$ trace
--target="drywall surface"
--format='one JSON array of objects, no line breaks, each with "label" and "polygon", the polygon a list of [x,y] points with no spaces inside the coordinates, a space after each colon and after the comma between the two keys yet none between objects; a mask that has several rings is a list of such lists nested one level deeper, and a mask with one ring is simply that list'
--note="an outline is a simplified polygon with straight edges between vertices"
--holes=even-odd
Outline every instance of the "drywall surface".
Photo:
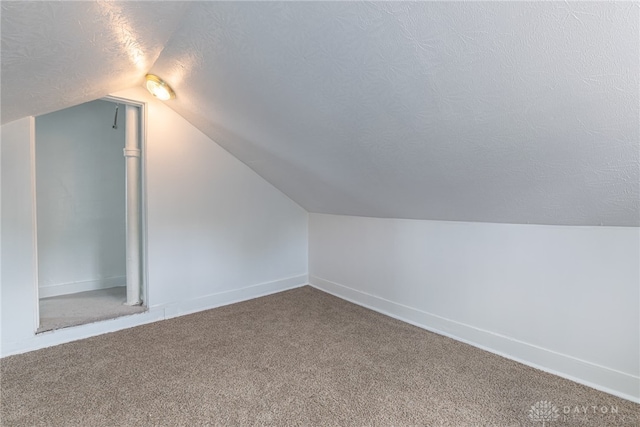
[{"label": "drywall surface", "polygon": [[201,296],[285,278],[306,275],[308,270],[307,243],[307,212],[162,103],[154,100],[142,87],[115,95],[148,99],[147,149],[146,154],[148,241],[148,257],[151,306],[193,299]]},{"label": "drywall surface", "polygon": [[169,106],[310,212],[382,217],[512,223],[640,226],[640,38],[640,8],[633,2],[202,2],[2,2],[2,66],[3,84],[2,111],[4,121],[74,105],[135,84],[149,69],[168,81],[179,95]]},{"label": "drywall surface", "polygon": [[2,233],[0,237],[1,251],[0,303],[1,307],[0,330],[0,353],[6,342],[16,341],[23,337],[33,335],[37,327],[35,323],[37,301],[36,286],[35,208],[34,204],[32,156],[34,145],[35,124],[33,118],[26,118],[2,125],[0,145],[1,157],[1,177],[2,184],[0,196],[2,200],[1,221]]},{"label": "drywall surface", "polygon": [[116,103],[98,100],[67,109],[37,117],[35,121],[36,131],[36,188],[38,256],[38,281],[40,297],[44,297],[114,286],[126,286],[125,245],[125,160],[123,155],[125,122],[124,106],[119,107],[117,130],[113,128]]},{"label": "drywall surface", "polygon": [[514,223],[640,226],[640,9],[631,2],[510,2],[194,2],[185,15],[184,24],[173,34],[151,70],[167,79],[181,95],[171,107],[311,212],[379,217]]},{"label": "drywall surface", "polygon": [[[12,354],[234,302],[306,284],[308,267],[308,213],[163,104],[150,97],[144,89],[137,88],[114,95],[147,102],[146,169],[147,269],[149,312],[109,321],[34,336],[35,323],[33,319],[17,326],[15,320],[34,317],[35,303],[27,292],[16,294],[16,280],[5,280],[4,259],[2,289],[3,316],[2,329],[2,355]],[[3,136],[3,181],[2,207],[9,203],[4,190],[25,195],[28,209],[29,148],[11,151],[6,150]],[[33,254],[25,251],[20,257],[21,263],[14,273],[28,276]],[[23,223],[24,234],[16,237],[22,245],[27,245],[33,229]],[[15,226],[13,217],[6,219],[3,210],[3,258],[5,258],[4,230]],[[15,178],[9,185],[4,163],[14,164]]]},{"label": "drywall surface", "polygon": [[313,285],[358,303],[522,361],[629,398],[640,399],[640,232],[639,228],[542,226],[384,219],[310,214],[310,281]]}]

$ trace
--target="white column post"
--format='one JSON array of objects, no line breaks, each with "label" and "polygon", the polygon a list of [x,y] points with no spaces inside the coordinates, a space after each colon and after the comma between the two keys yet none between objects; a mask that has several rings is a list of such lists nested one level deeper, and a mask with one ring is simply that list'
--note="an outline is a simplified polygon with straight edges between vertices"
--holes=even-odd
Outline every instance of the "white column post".
[{"label": "white column post", "polygon": [[141,158],[140,135],[139,129],[140,117],[138,107],[126,105],[126,110],[124,155],[126,160],[126,255],[127,305],[141,305],[141,248],[140,215]]}]

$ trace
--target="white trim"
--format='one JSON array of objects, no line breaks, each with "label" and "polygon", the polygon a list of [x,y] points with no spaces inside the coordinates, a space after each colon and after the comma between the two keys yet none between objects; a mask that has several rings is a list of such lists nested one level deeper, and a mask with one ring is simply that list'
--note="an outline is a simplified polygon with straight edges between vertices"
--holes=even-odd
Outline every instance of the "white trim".
[{"label": "white trim", "polygon": [[146,103],[144,102],[129,99],[110,95],[108,95],[101,98],[99,99],[110,102],[121,104],[133,106],[141,108],[146,107]]},{"label": "white trim", "polygon": [[515,361],[634,402],[640,403],[640,377],[612,369],[499,334],[439,316],[351,288],[347,286],[314,276],[310,276],[310,286],[353,303],[435,333],[440,334]]},{"label": "white trim", "polygon": [[87,324],[35,334],[29,338],[15,342],[5,343],[2,348],[1,358],[54,346],[112,332],[137,326],[161,320],[164,320],[164,313],[162,309],[159,310],[149,310],[145,312]]},{"label": "white trim", "polygon": [[21,341],[7,343],[0,349],[2,353],[0,357],[4,357],[36,350],[120,330],[175,317],[264,296],[307,285],[309,280],[307,274],[273,281],[221,292],[194,299],[153,307],[143,313],[131,315],[103,321],[41,333]]},{"label": "white trim", "polygon": [[141,268],[142,292],[141,297],[143,306],[150,307],[151,304],[149,292],[148,251],[148,243],[147,184],[147,152],[146,148],[147,144],[147,102],[139,101],[111,95],[108,95],[100,99],[111,102],[140,108],[138,117],[139,123],[139,147],[141,151],[140,178],[140,211],[141,253]]},{"label": "white trim", "polygon": [[40,298],[46,298],[76,293],[109,288],[122,286],[126,286],[126,276],[116,277],[77,282],[58,284],[39,287],[39,294]]},{"label": "white trim", "polygon": [[142,153],[141,168],[140,211],[141,220],[140,229],[142,234],[141,239],[141,264],[142,272],[141,276],[142,284],[142,305],[150,307],[149,292],[149,285],[148,276],[149,272],[148,265],[148,239],[147,195],[147,138],[147,102],[137,102],[140,109],[139,119],[140,147]]},{"label": "white trim", "polygon": [[32,206],[32,234],[33,256],[32,262],[33,276],[33,285],[35,288],[34,294],[35,298],[33,302],[35,304],[33,332],[36,332],[39,327],[39,280],[38,257],[37,221],[36,172],[36,135],[35,116],[30,116],[29,121],[30,133],[29,137],[30,151],[30,186]]},{"label": "white trim", "polygon": [[165,318],[171,318],[204,310],[210,309],[276,293],[286,290],[297,288],[308,284],[308,275],[300,275],[237,289],[220,292],[188,300],[163,305],[165,312]]}]

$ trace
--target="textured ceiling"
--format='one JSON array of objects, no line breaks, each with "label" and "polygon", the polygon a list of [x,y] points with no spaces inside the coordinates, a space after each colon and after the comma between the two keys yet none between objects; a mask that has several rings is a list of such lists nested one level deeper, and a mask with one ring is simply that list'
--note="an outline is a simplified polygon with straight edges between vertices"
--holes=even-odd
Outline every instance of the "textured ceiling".
[{"label": "textured ceiling", "polygon": [[181,20],[188,5],[184,3],[160,2],[152,8],[141,2],[101,2],[1,1],[1,90],[2,124],[25,116],[43,114],[99,98],[107,94],[142,82],[145,74],[155,61],[175,28]]},{"label": "textured ceiling", "polygon": [[137,83],[149,68],[167,80],[177,92],[177,98],[167,104],[309,211],[369,216],[495,222],[586,225],[640,225],[640,66],[639,5],[631,2],[495,2],[351,3],[339,2],[237,3],[211,2],[157,3],[158,9],[148,13],[150,3],[14,3],[2,2],[2,121],[83,102]]}]

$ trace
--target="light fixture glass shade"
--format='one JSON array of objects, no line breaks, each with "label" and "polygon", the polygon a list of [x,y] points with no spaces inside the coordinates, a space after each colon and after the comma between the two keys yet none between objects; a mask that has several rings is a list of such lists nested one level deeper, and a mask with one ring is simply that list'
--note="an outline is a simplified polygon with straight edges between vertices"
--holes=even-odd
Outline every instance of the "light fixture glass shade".
[{"label": "light fixture glass shade", "polygon": [[159,99],[164,101],[175,98],[175,94],[169,85],[157,76],[152,74],[146,74],[146,87],[149,92],[154,96]]}]

